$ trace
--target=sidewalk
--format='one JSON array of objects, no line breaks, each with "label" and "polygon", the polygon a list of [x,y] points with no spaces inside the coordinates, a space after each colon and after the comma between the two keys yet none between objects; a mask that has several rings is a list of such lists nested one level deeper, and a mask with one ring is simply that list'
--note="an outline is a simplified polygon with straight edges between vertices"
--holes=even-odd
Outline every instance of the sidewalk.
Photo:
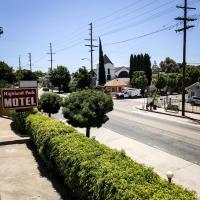
[{"label": "sidewalk", "polygon": [[56,180],[54,175],[50,174],[49,172],[41,161],[37,154],[32,147],[28,137],[21,137],[17,135],[11,130],[10,126],[11,120],[0,117],[0,200],[34,200],[47,199],[49,200],[72,199],[66,195],[66,189],[63,185],[59,183],[59,180]]},{"label": "sidewalk", "polygon": [[171,111],[165,111],[165,109],[161,108],[157,108],[156,110],[152,110],[154,109],[150,110],[149,109],[147,110],[142,108],[142,106],[138,106],[137,109],[149,112],[153,112],[162,114],[174,116],[184,118],[188,118],[192,120],[194,120],[200,123],[200,114],[185,112],[185,117],[182,116],[182,112],[181,111],[177,112]]},{"label": "sidewalk", "polygon": [[[127,155],[137,162],[153,168],[160,176],[166,179],[166,172],[169,170],[173,172],[174,174],[173,182],[191,190],[195,190],[200,198],[200,166],[164,152],[158,149],[144,144],[137,141],[121,135],[103,127],[98,129],[92,128],[91,131],[91,137],[95,136],[98,141],[112,148],[120,150],[122,149],[126,151]],[[85,129],[77,129],[81,132],[85,134]]]}]

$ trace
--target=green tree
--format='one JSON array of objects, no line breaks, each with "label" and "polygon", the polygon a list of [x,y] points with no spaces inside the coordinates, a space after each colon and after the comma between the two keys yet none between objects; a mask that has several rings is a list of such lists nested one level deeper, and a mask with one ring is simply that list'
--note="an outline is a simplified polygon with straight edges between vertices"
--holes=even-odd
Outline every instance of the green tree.
[{"label": "green tree", "polygon": [[62,103],[62,98],[58,95],[54,93],[46,93],[42,94],[39,100],[38,107],[38,108],[40,111],[43,110],[43,112],[48,113],[49,117],[51,117],[51,114],[54,114],[58,112]]},{"label": "green tree", "polygon": [[74,81],[76,84],[76,88],[80,89],[84,89],[92,87],[91,86],[92,80],[91,75],[90,75],[85,67],[81,67],[83,68],[79,68],[79,69],[74,75]]},{"label": "green tree", "polygon": [[104,60],[102,46],[100,38],[99,39],[99,69],[98,74],[99,78],[98,76],[99,85],[104,85],[106,82],[106,76],[105,78],[106,74],[105,73]]},{"label": "green tree", "polygon": [[176,75],[169,75],[167,78],[167,89],[171,91],[172,92],[176,87],[177,89],[177,82]]},{"label": "green tree", "polygon": [[26,80],[37,80],[37,78],[35,74],[31,71],[29,70],[24,69],[22,70],[17,70],[15,74],[16,75],[16,79],[17,81]]},{"label": "green tree", "polygon": [[161,89],[162,89],[167,85],[167,81],[165,76],[161,75],[160,74],[157,80],[155,85],[158,90],[161,91]]},{"label": "green tree", "polygon": [[131,82],[134,88],[142,89],[141,90],[142,95],[144,95],[144,91],[148,84],[148,81],[144,72],[142,71],[137,71],[139,72],[135,72],[133,73],[133,77],[131,81]]},{"label": "green tree", "polygon": [[151,65],[150,56],[147,54],[145,54],[143,58],[143,62],[145,74],[148,81],[148,86],[152,85],[151,84],[152,78],[152,72]]},{"label": "green tree", "polygon": [[45,73],[40,70],[36,70],[38,71],[34,71],[33,73],[37,78],[38,79],[41,77],[45,76],[46,73]]},{"label": "green tree", "polygon": [[100,91],[94,90],[82,90],[82,91],[70,94],[70,96],[65,98],[63,105],[63,114],[66,119],[68,119],[68,123],[76,127],[86,128],[86,136],[90,138],[90,128],[93,127],[100,127],[109,119],[106,114],[107,113],[113,110],[113,102],[111,96],[109,96]]},{"label": "green tree", "polygon": [[15,76],[13,68],[8,66],[9,65],[4,62],[0,61],[0,81],[2,84],[2,86],[4,82],[5,86],[7,84],[13,84],[15,81]]},{"label": "green tree", "polygon": [[50,81],[54,87],[58,87],[60,93],[62,89],[64,92],[68,92],[69,90],[69,83],[71,79],[70,73],[69,72],[67,68],[63,66],[58,66],[58,67],[52,70],[52,72],[50,72]]},{"label": "green tree", "polygon": [[130,83],[133,75],[134,67],[134,59],[133,54],[131,54],[130,59],[130,69],[129,71]]},{"label": "green tree", "polygon": [[161,70],[162,71],[166,73],[176,73],[180,71],[179,65],[172,59],[168,57],[165,59],[165,60],[160,62],[160,66]]}]

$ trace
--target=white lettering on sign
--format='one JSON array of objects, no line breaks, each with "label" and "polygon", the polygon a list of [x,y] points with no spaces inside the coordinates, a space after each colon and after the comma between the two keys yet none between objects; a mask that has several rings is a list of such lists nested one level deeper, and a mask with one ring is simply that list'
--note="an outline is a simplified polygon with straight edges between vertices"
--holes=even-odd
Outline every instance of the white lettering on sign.
[{"label": "white lettering on sign", "polygon": [[35,106],[36,104],[34,97],[22,97],[18,98],[4,98],[4,107],[7,108],[12,107],[16,107],[21,106],[19,107],[28,106]]},{"label": "white lettering on sign", "polygon": [[10,99],[4,99],[4,107],[12,107],[12,100]]}]

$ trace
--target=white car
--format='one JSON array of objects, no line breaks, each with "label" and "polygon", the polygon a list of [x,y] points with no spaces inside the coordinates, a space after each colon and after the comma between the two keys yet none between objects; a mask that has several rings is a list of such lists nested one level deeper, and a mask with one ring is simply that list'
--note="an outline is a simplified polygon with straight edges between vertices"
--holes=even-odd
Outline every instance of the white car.
[{"label": "white car", "polygon": [[195,105],[200,105],[200,97],[195,96],[191,96],[193,97],[189,98],[187,102],[192,104]]}]

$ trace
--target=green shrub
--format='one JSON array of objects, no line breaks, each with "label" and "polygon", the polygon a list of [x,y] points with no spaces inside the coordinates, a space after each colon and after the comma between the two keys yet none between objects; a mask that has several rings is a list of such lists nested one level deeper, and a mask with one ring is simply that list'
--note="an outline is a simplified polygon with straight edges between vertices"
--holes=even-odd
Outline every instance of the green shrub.
[{"label": "green shrub", "polygon": [[13,123],[12,124],[13,129],[21,134],[26,134],[25,121],[26,117],[30,114],[32,114],[37,113],[37,109],[33,109],[35,108],[31,109],[30,109],[26,111],[13,111],[11,115]]},{"label": "green shrub", "polygon": [[197,200],[196,194],[174,184],[170,184],[165,180],[161,179],[153,170],[135,162],[125,155],[124,151],[118,152],[120,151],[113,150],[93,139],[90,139],[77,132],[71,127],[40,114],[29,115],[26,120],[26,127],[38,149],[40,154],[47,164],[49,166],[54,168],[64,179],[65,184],[77,195],[79,199],[98,200],[131,200],[135,199],[142,200]]}]

